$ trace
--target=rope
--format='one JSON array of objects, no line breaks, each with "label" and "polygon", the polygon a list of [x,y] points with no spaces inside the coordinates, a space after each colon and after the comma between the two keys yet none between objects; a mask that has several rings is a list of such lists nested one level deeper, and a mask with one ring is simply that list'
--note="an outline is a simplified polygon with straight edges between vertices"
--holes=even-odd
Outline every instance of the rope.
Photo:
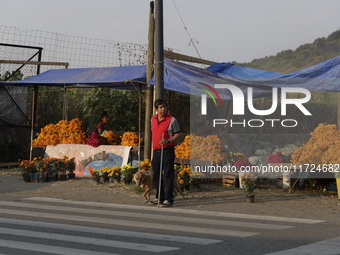
[{"label": "rope", "polygon": [[196,43],[194,42],[199,43],[196,39],[192,38],[190,34],[188,29],[187,28],[181,15],[176,5],[175,0],[172,0],[173,3],[176,9],[181,20],[185,30],[186,30],[187,33],[190,39],[189,43],[188,44],[190,47],[191,43],[195,49],[196,52],[199,58],[202,60],[202,57],[201,57],[199,52],[195,44]]}]

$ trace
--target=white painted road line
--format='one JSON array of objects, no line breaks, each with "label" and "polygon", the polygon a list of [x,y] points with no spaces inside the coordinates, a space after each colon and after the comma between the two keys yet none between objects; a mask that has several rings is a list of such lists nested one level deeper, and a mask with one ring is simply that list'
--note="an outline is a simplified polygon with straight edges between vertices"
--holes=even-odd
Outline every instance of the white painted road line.
[{"label": "white painted road line", "polygon": [[173,247],[153,245],[144,244],[140,243],[119,241],[113,240],[108,240],[100,238],[95,238],[76,236],[72,235],[58,234],[42,232],[19,229],[4,228],[0,227],[0,234],[11,235],[26,237],[32,237],[36,238],[53,240],[66,241],[74,242],[84,244],[89,244],[116,248],[120,248],[132,250],[152,252],[165,252],[169,251],[178,250],[178,247]]},{"label": "white painted road line", "polygon": [[[122,220],[111,219],[95,217],[72,215],[67,215],[67,220],[73,221],[86,222],[116,225],[122,226],[126,226],[135,228],[150,229],[164,230],[170,227],[166,224],[154,223],[134,221]],[[198,227],[194,227],[179,225],[175,225],[171,224],[171,230],[175,232],[178,231],[178,232],[195,233],[207,235],[207,234],[214,235],[226,236],[241,237],[246,237],[253,236],[259,234],[254,232],[236,231],[223,229],[219,229]],[[24,215],[28,215],[32,218],[40,218],[59,219],[66,220],[65,214],[58,214],[39,212],[34,212],[34,214],[30,211],[18,210],[4,209],[0,209],[0,214],[18,215],[22,216]]]},{"label": "white painted road line", "polygon": [[[121,212],[117,211],[98,209],[90,209],[70,207],[64,207],[52,205],[40,204],[32,204],[16,202],[6,201],[0,201],[0,205],[16,207],[25,208],[43,209],[46,210],[59,211],[77,213],[81,212],[81,213],[102,215],[119,216],[123,216],[129,218],[136,218],[141,219],[141,218],[162,220],[179,222],[192,223],[206,224],[210,225],[227,226],[233,226],[240,227],[261,229],[276,230],[282,230],[286,229],[293,228],[293,226],[278,225],[247,222],[232,221],[220,220],[207,219],[178,216],[173,216],[158,214],[147,214],[126,212],[125,211],[123,215]],[[213,218],[213,215],[209,216]]]},{"label": "white painted road line", "polygon": [[334,238],[314,243],[302,246],[295,248],[285,250],[267,254],[265,255],[321,255],[319,254],[326,255],[339,255],[340,253],[340,237],[336,237],[338,238]]},{"label": "white painted road line", "polygon": [[65,224],[43,222],[20,220],[0,218],[0,224],[3,223],[22,226],[30,226],[47,228],[64,230],[69,231],[74,231],[106,235],[127,237],[132,238],[138,238],[155,240],[173,242],[177,242],[190,244],[203,245],[207,245],[222,242],[222,240],[211,239],[190,237],[184,236],[167,235],[161,234],[156,234],[141,232],[128,231],[107,229],[101,228],[90,227]]},{"label": "white painted road line", "polygon": [[34,197],[29,198],[25,198],[24,200],[34,201],[51,202],[55,202],[76,205],[97,206],[126,209],[134,210],[157,211],[162,210],[166,210],[167,212],[182,213],[196,215],[200,215],[209,216],[213,215],[216,217],[221,217],[236,218],[258,220],[262,220],[282,222],[286,222],[308,224],[313,224],[325,222],[324,220],[318,220],[299,218],[292,218],[282,217],[268,216],[258,215],[244,214],[230,213],[207,211],[201,211],[188,209],[166,208],[160,208],[148,206],[140,206],[119,204],[105,203],[92,202],[84,201],[75,201],[59,199],[52,198]]},{"label": "white painted road line", "polygon": [[50,254],[71,255],[117,255],[119,254],[111,253],[107,253],[91,251],[79,249],[68,248],[57,246],[44,245],[40,244],[31,243],[15,241],[5,240],[0,239],[0,247],[6,247],[10,248],[26,250],[38,252],[41,252],[45,254]]}]

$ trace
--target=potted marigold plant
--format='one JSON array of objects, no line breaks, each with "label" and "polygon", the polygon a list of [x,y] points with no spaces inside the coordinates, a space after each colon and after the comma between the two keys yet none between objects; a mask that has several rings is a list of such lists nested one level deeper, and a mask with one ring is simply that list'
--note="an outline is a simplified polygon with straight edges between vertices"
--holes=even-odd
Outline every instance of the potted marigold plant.
[{"label": "potted marigold plant", "polygon": [[96,184],[100,184],[100,179],[99,172],[97,170],[93,169],[91,169],[90,172],[93,180]]},{"label": "potted marigold plant", "polygon": [[68,174],[68,178],[71,179],[75,179],[75,173],[74,173],[76,165],[75,162],[75,157],[70,158],[70,159],[66,157],[66,161],[65,163]]},{"label": "potted marigold plant", "polygon": [[145,159],[145,160],[139,163],[139,170],[148,171],[152,170],[151,169],[151,165],[152,166],[150,161],[149,159]]},{"label": "potted marigold plant", "polygon": [[[189,190],[190,188],[190,165],[184,165],[183,169],[179,172],[178,173],[178,181],[181,189],[184,190]],[[175,171],[179,170],[180,168],[180,166],[179,165],[175,165]]]},{"label": "potted marigold plant", "polygon": [[255,201],[255,193],[254,195],[255,189],[255,175],[253,174],[245,173],[241,178],[241,182],[245,193],[246,199],[246,201],[250,203],[254,203]]},{"label": "potted marigold plant", "polygon": [[22,175],[25,182],[30,182],[31,180],[30,173],[35,172],[36,172],[36,168],[33,161],[29,160],[21,160],[20,164],[18,168],[21,172],[21,176]]},{"label": "potted marigold plant", "polygon": [[109,181],[109,177],[110,177],[109,175],[111,172],[112,171],[111,168],[107,167],[103,167],[98,170],[100,173],[101,171],[101,175],[103,178],[104,183],[108,183]]},{"label": "potted marigold plant", "polygon": [[191,171],[190,174],[190,184],[191,184],[193,188],[200,188],[201,181],[201,178],[205,177],[204,176],[204,174],[199,172],[193,171]]},{"label": "potted marigold plant", "polygon": [[126,184],[131,182],[133,177],[134,172],[135,174],[135,169],[137,169],[129,164],[126,165],[121,167],[121,173],[124,183],[126,183]]},{"label": "potted marigold plant", "polygon": [[252,167],[252,165],[249,161],[248,158],[245,158],[241,160],[235,162],[234,165],[237,169],[239,172],[239,187],[242,188],[243,188],[243,187],[242,183],[241,178],[244,174],[244,170],[248,170],[247,169]]},{"label": "potted marigold plant", "polygon": [[112,178],[115,183],[120,183],[121,179],[121,167],[117,166],[113,166],[115,167],[111,168],[111,170],[109,174],[107,175]]}]

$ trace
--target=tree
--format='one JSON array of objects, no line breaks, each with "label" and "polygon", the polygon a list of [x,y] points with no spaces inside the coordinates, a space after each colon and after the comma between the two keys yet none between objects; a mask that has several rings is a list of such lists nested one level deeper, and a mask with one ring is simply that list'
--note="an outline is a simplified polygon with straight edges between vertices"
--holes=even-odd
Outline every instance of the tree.
[{"label": "tree", "polygon": [[18,71],[14,71],[10,72],[11,71],[6,71],[2,77],[0,75],[0,80],[3,81],[11,81],[22,80],[23,78],[23,72],[22,74],[20,70],[16,70]]}]

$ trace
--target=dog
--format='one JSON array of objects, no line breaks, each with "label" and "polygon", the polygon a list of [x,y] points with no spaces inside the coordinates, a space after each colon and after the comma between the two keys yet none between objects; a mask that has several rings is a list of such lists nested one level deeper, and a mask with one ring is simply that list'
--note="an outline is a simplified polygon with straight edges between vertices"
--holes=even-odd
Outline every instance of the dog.
[{"label": "dog", "polygon": [[[150,191],[154,189],[153,180],[153,175],[152,171],[142,171],[140,170],[134,174],[133,177],[134,182],[146,191],[141,195],[145,198],[145,202],[149,202],[150,200]],[[185,199],[184,195],[179,185],[177,175],[178,169],[176,172],[175,170],[174,183],[174,188],[173,193],[175,198],[179,192],[183,198],[184,199]]]}]

